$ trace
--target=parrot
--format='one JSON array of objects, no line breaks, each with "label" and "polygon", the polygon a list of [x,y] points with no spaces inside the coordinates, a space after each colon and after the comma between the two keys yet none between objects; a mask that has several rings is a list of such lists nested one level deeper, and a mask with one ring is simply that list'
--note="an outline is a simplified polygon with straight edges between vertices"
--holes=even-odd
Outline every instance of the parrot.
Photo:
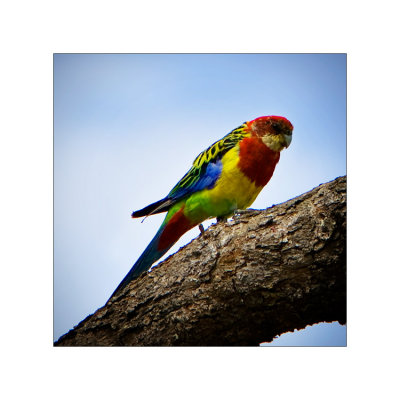
[{"label": "parrot", "polygon": [[280,157],[280,151],[290,146],[292,138],[293,126],[289,120],[281,116],[262,116],[253,120],[245,122],[211,145],[197,156],[189,170],[164,198],[141,209],[132,213],[132,218],[146,217],[155,214],[166,212],[165,218],[156,234],[142,254],[112,294],[110,299],[120,292],[133,280],[137,278],[146,271],[170,249],[184,233],[198,225],[203,233],[201,222],[211,218],[216,218],[217,222],[225,221],[238,210],[244,210],[252,204],[262,189],[270,180]]}]

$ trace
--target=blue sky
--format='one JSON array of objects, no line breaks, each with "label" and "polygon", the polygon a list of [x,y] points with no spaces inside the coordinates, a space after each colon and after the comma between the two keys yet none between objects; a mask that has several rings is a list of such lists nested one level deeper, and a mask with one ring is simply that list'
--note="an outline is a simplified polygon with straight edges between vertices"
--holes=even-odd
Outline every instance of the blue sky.
[{"label": "blue sky", "polygon": [[[102,306],[152,238],[163,219],[162,215],[153,216],[142,223],[129,217],[131,212],[164,197],[189,168],[198,153],[243,122],[264,115],[281,115],[287,117],[294,126],[292,146],[283,152],[273,178],[254,203],[253,208],[264,208],[287,200],[346,173],[346,56],[342,54],[191,54],[55,54],[54,59],[54,339],[58,337]],[[308,345],[317,344],[329,337],[331,345],[345,344],[345,327],[327,323],[317,336],[309,329],[291,334],[290,345],[305,345],[303,334],[308,333]],[[170,254],[199,234],[195,229],[188,233],[171,249]]]}]

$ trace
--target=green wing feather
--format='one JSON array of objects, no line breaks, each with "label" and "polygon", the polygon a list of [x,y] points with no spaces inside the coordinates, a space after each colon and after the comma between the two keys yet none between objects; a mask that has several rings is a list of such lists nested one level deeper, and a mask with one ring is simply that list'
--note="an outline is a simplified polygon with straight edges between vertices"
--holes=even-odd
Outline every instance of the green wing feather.
[{"label": "green wing feather", "polygon": [[165,198],[153,203],[142,209],[132,213],[132,217],[138,217],[147,216],[167,211],[175,204],[183,198],[192,193],[213,185],[218,178],[218,169],[223,168],[218,163],[224,154],[235,146],[245,137],[250,135],[247,129],[247,123],[243,124],[229,133],[221,139],[210,146],[196,157],[191,168],[174,187]]},{"label": "green wing feather", "polygon": [[246,128],[246,123],[243,123],[242,125],[228,133],[228,134],[218,141],[214,143],[196,157],[191,168],[181,179],[170,192],[166,198],[178,200],[191,193],[201,187],[201,181],[206,178],[206,170],[210,163],[215,163],[222,158],[225,153],[237,145],[244,137],[249,136],[249,133]]}]

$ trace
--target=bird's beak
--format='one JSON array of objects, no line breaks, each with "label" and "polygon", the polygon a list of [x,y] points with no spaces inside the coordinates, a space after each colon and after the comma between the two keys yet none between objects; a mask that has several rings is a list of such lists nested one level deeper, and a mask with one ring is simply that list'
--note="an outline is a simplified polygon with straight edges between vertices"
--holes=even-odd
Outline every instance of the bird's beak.
[{"label": "bird's beak", "polygon": [[285,146],[287,149],[291,143],[292,139],[292,135],[290,135],[284,134]]}]

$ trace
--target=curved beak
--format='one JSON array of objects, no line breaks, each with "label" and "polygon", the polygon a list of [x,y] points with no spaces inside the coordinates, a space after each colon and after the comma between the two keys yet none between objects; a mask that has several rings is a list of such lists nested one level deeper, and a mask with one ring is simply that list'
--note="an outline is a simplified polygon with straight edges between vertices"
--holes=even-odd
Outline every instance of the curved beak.
[{"label": "curved beak", "polygon": [[284,134],[285,143],[285,147],[288,148],[291,143],[292,139],[292,135],[290,134],[291,135]]}]

